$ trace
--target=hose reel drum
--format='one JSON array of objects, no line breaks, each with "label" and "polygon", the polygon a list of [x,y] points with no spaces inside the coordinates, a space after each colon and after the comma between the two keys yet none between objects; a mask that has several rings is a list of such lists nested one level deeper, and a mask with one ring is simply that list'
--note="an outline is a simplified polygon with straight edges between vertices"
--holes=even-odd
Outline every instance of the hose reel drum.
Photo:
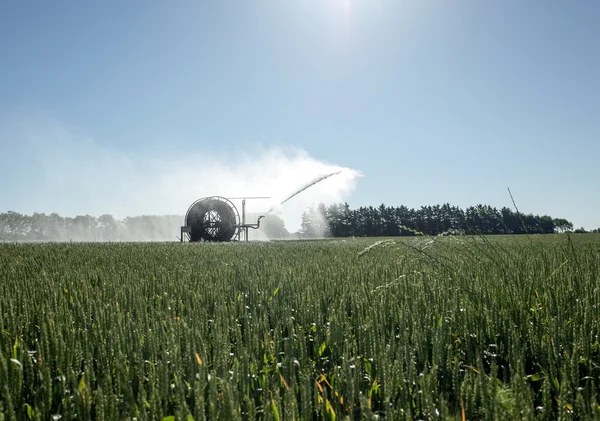
[{"label": "hose reel drum", "polygon": [[259,229],[261,216],[260,216],[256,224],[247,224],[245,221],[245,204],[246,198],[242,198],[242,217],[240,221],[240,215],[236,207],[230,199],[220,196],[212,196],[199,199],[190,206],[185,216],[185,225],[181,227],[181,234],[180,241],[183,242],[185,237],[189,242],[216,242],[239,241],[242,239],[248,240],[248,228]]}]

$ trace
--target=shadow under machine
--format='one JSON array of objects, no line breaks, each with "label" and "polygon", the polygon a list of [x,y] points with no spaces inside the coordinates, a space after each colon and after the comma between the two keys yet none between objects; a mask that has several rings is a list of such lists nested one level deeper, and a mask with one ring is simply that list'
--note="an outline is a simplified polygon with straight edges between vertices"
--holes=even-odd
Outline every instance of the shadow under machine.
[{"label": "shadow under machine", "polygon": [[[249,229],[259,229],[261,219],[265,216],[259,216],[256,223],[246,223],[246,210],[245,208],[247,199],[268,199],[268,197],[227,198],[220,196],[211,196],[199,199],[190,206],[185,216],[184,226],[181,227],[181,234],[180,241],[183,242],[185,238],[190,242],[199,242],[203,241],[214,242],[241,241],[248,241],[248,235]],[[241,216],[232,200],[241,200]]]}]

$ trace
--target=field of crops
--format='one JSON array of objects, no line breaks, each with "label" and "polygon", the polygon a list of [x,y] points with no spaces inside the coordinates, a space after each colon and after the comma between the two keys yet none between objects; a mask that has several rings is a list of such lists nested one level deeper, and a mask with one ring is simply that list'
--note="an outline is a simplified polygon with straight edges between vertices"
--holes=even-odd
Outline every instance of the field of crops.
[{"label": "field of crops", "polygon": [[600,235],[406,238],[375,243],[377,239],[235,244],[2,244],[0,250],[0,420],[202,420],[507,419],[600,419]]}]

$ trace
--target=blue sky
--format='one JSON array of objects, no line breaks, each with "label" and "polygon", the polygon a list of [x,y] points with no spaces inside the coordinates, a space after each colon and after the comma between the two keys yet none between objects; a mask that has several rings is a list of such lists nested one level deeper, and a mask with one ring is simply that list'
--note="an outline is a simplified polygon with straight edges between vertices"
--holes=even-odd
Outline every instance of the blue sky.
[{"label": "blue sky", "polygon": [[[413,206],[448,202],[462,206],[481,203],[500,207],[512,205],[506,189],[510,187],[520,210],[566,218],[589,229],[600,227],[600,47],[600,1],[393,1],[389,0],[205,1],[130,1],[70,2],[57,0],[49,2],[0,2],[0,211],[63,211],[46,196],[63,195],[60,203],[72,203],[95,191],[79,191],[75,197],[65,197],[70,176],[60,178],[53,187],[44,182],[54,170],[42,162],[55,145],[63,144],[61,167],[69,164],[72,150],[82,144],[94,146],[78,151],[89,170],[98,154],[126,157],[128,163],[200,153],[226,165],[240,153],[251,154],[258,148],[300,148],[314,160],[355,169],[363,174],[346,200],[353,206],[387,204]],[[88,177],[104,177],[105,166]]]}]

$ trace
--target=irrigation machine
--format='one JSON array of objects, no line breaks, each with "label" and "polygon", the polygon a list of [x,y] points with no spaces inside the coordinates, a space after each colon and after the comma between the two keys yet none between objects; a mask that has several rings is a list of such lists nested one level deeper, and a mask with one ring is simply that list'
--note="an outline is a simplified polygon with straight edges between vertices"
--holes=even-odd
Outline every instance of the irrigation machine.
[{"label": "irrigation machine", "polygon": [[[248,235],[249,229],[259,229],[261,220],[265,216],[259,216],[256,223],[246,223],[246,200],[251,199],[269,199],[269,197],[249,197],[227,198],[220,196],[211,196],[199,199],[190,206],[185,216],[185,225],[181,227],[181,234],[180,241],[199,242],[203,241],[210,242],[248,241]],[[237,209],[232,200],[241,200],[241,217]]]},{"label": "irrigation machine", "polygon": [[[248,235],[249,229],[259,229],[261,220],[266,214],[258,217],[256,223],[246,223],[246,199],[270,199],[270,197],[247,197],[227,198],[220,196],[210,196],[198,200],[189,207],[185,217],[185,225],[181,227],[181,243],[186,238],[191,242],[198,242],[202,241],[213,242],[242,241],[249,241]],[[320,176],[310,181],[280,203],[281,205],[312,186],[343,171],[339,170],[334,172]],[[241,218],[237,209],[232,200],[241,200]]]}]

